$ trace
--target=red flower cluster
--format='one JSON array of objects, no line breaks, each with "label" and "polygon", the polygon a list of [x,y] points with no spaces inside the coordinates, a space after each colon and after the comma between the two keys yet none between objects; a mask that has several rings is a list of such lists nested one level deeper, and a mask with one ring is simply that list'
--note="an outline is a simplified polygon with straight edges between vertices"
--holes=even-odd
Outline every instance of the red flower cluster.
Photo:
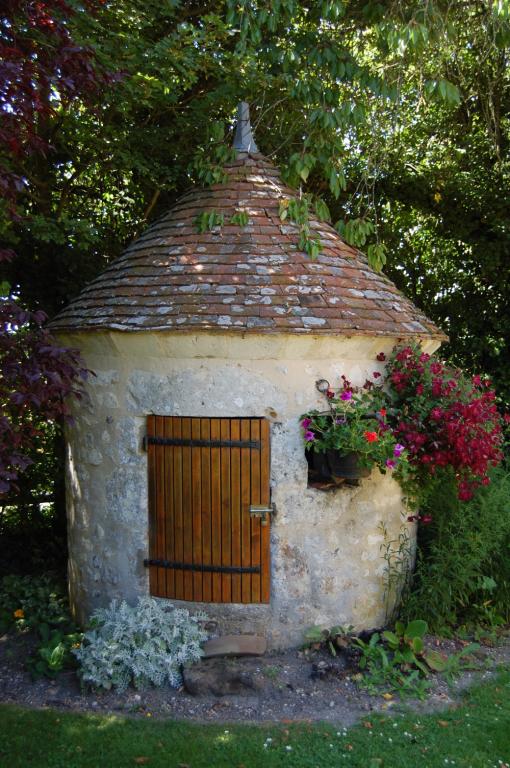
[{"label": "red flower cluster", "polygon": [[433,519],[432,515],[425,515],[415,514],[407,517],[407,521],[410,522],[416,522],[420,521],[422,524],[426,525],[430,524],[433,520]]},{"label": "red flower cluster", "polygon": [[496,408],[494,391],[490,389],[491,383],[479,376],[469,379],[458,370],[454,370],[435,360],[414,345],[395,350],[387,363],[388,385],[398,418],[392,426],[396,438],[407,447],[410,461],[420,471],[433,475],[439,468],[452,467],[457,475],[459,499],[466,500],[472,497],[475,487],[490,483],[487,473],[490,466],[495,465],[502,459],[502,421]]}]

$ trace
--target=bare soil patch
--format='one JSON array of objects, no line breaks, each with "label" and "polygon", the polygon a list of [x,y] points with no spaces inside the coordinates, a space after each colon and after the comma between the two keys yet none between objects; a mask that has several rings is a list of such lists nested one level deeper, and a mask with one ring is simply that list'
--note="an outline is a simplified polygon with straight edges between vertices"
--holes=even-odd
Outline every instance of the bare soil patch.
[{"label": "bare soil patch", "polygon": [[[340,653],[335,659],[322,650],[306,652],[295,650],[239,659],[235,662],[240,670],[241,684],[223,695],[209,691],[195,695],[166,686],[141,690],[129,689],[122,693],[110,691],[83,691],[74,671],[64,672],[54,679],[32,680],[23,664],[34,646],[34,639],[27,635],[5,635],[0,638],[0,702],[36,708],[48,707],[70,711],[120,713],[130,716],[181,719],[203,722],[263,722],[330,721],[346,727],[352,725],[371,712],[397,711],[403,707],[410,707],[418,712],[437,711],[455,705],[463,689],[473,683],[493,676],[498,664],[510,664],[510,638],[507,634],[495,647],[483,646],[476,655],[477,670],[463,671],[452,686],[439,675],[431,675],[432,684],[426,700],[401,700],[395,695],[391,698],[370,695],[357,687],[355,666]],[[451,653],[462,648],[462,642],[428,637],[427,644],[443,653]]]}]

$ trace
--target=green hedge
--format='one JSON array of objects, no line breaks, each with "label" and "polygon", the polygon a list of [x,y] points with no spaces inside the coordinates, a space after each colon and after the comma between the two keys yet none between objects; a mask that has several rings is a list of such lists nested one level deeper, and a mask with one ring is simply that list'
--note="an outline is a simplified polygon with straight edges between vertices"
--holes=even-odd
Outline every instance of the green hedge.
[{"label": "green hedge", "polygon": [[421,513],[432,515],[432,523],[419,530],[417,562],[411,590],[401,609],[402,618],[424,618],[434,632],[443,632],[450,627],[465,624],[493,625],[510,621],[510,471],[503,467],[492,470],[490,485],[480,488],[473,499],[467,502],[458,500],[453,477],[445,476],[437,480]]}]

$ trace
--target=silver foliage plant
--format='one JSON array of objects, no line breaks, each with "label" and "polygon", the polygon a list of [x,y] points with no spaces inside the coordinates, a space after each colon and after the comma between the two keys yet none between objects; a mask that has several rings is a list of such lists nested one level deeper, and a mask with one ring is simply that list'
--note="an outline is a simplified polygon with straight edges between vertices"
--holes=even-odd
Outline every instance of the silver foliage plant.
[{"label": "silver foliage plant", "polygon": [[73,651],[80,664],[80,677],[84,683],[107,689],[115,688],[119,691],[125,690],[132,681],[137,689],[151,684],[159,686],[166,682],[175,688],[181,685],[181,668],[183,664],[197,661],[203,654],[201,646],[208,636],[199,623],[207,619],[205,614],[190,615],[189,611],[162,604],[153,598],[141,597],[135,607],[131,607],[124,601],[119,604],[114,599],[108,608],[95,610],[91,618],[91,629],[85,633],[81,646]]}]

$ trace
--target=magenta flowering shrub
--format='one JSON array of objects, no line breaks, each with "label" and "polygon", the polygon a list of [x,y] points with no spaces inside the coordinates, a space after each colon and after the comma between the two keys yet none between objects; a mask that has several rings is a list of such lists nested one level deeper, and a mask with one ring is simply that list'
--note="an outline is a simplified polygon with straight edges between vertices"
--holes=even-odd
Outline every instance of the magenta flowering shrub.
[{"label": "magenta flowering shrub", "polygon": [[386,382],[393,433],[406,447],[418,484],[423,485],[440,470],[452,469],[455,475],[460,500],[471,499],[477,486],[489,484],[488,470],[502,461],[503,421],[496,407],[496,397],[490,381],[479,376],[469,378],[459,370],[447,365],[424,352],[415,343],[394,349],[386,365]]},{"label": "magenta flowering shrub", "polygon": [[65,400],[70,394],[80,398],[79,380],[85,378],[87,373],[83,366],[77,351],[59,346],[47,330],[41,328],[46,316],[43,312],[29,313],[11,301],[0,302],[0,400],[2,408],[0,419],[0,494],[4,494],[14,487],[19,473],[33,461],[27,456],[41,432],[40,425],[43,420],[70,419],[69,407]]},{"label": "magenta flowering shrub", "polygon": [[[417,343],[394,348],[388,360],[383,352],[377,354],[376,361],[386,363],[385,377],[376,370],[361,388],[356,388],[342,375],[339,389],[325,392],[329,407],[327,411],[310,411],[301,417],[302,436],[307,449],[322,452],[334,449],[344,453],[357,452],[365,466],[394,470],[396,478],[401,484],[411,507],[418,507],[427,495],[427,489],[441,471],[454,474],[459,500],[469,500],[478,486],[490,484],[488,471],[503,459],[503,423],[510,420],[508,415],[501,417],[496,406],[496,396],[489,380],[479,376],[468,377],[458,369],[449,366],[421,350]],[[408,518],[429,524],[431,515],[420,516],[418,512]]]}]

